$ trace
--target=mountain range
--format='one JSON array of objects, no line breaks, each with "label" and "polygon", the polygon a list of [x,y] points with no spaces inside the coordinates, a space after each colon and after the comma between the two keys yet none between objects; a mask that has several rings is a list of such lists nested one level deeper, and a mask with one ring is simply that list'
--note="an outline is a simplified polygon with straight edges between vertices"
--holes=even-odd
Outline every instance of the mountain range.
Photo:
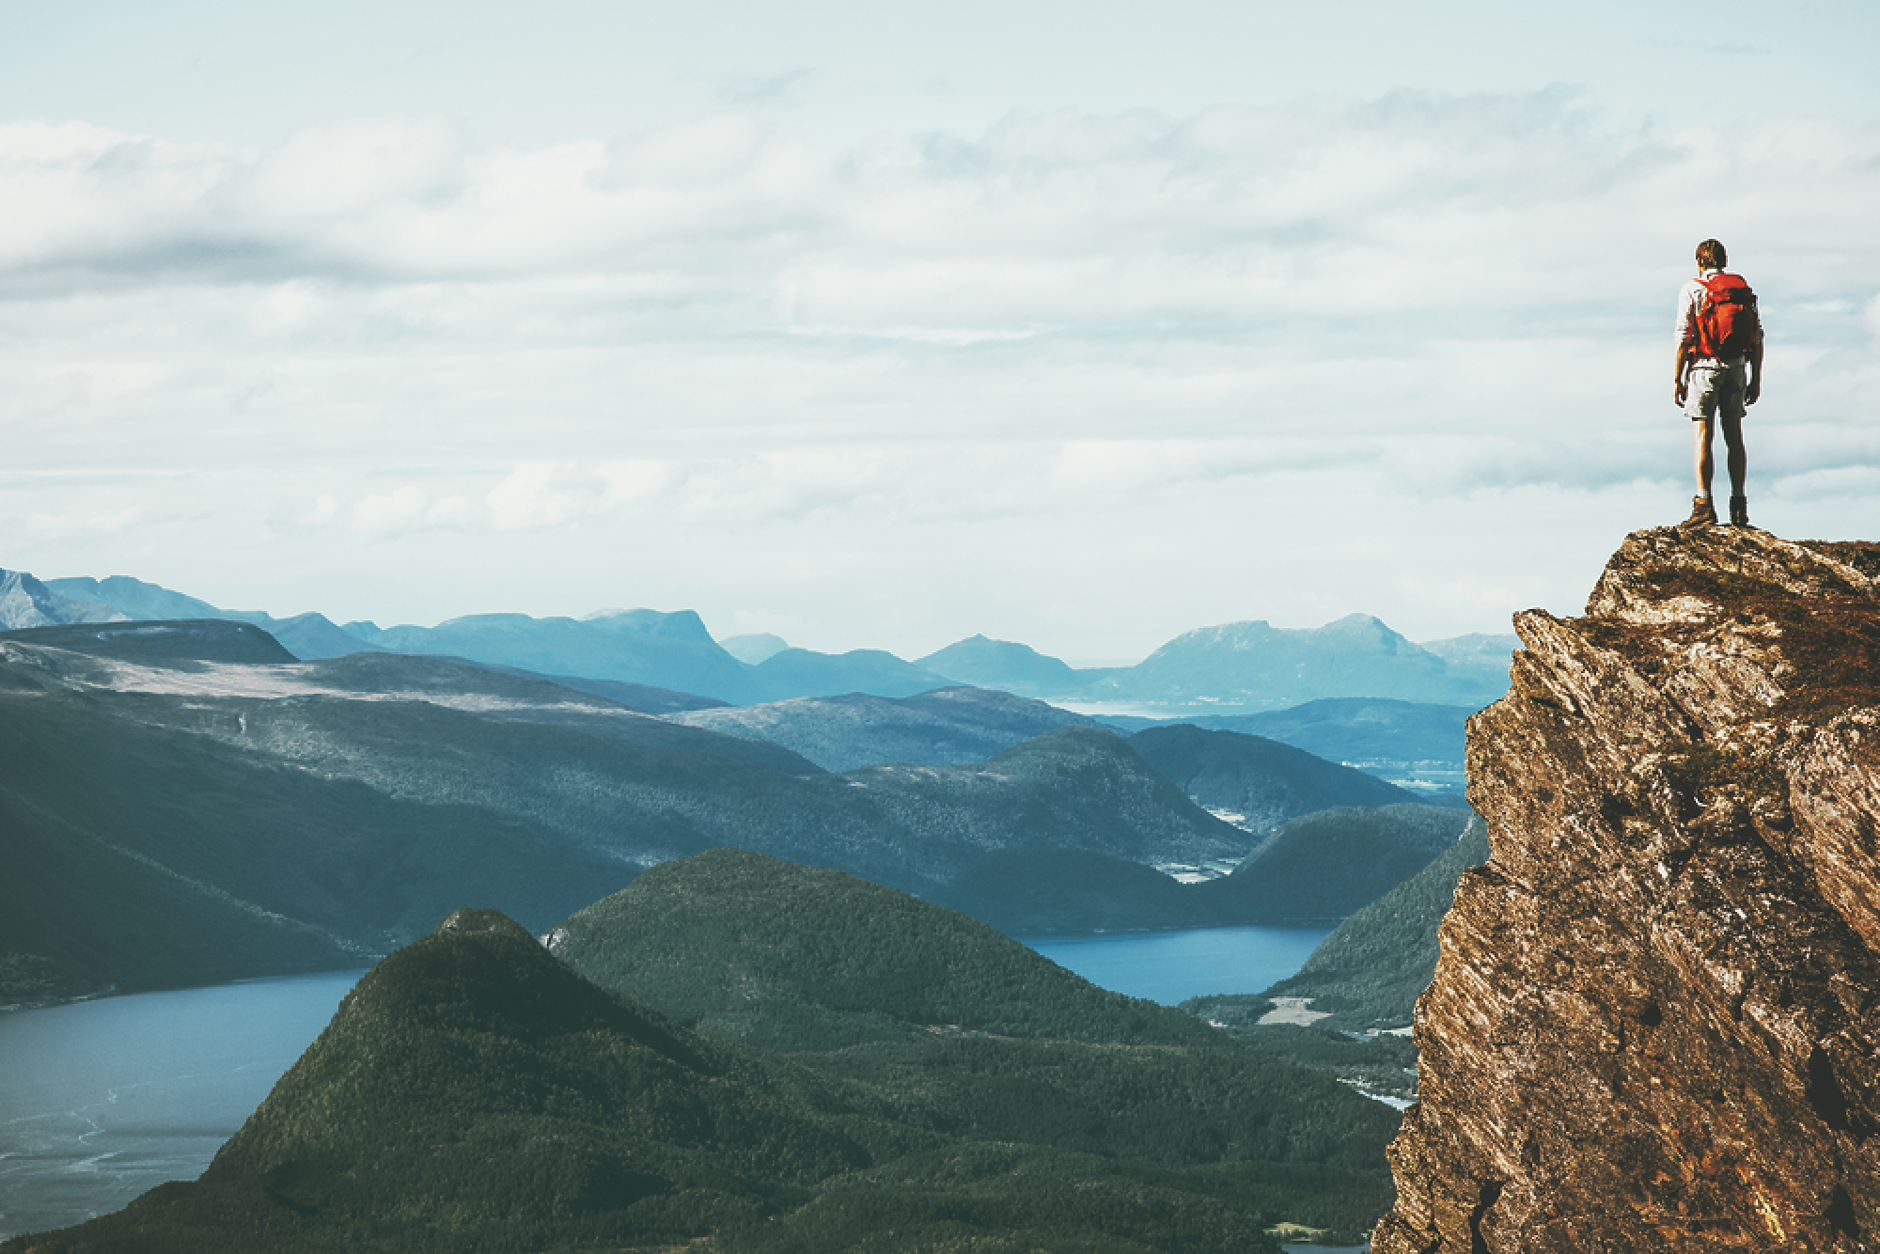
[{"label": "mountain range", "polygon": [[[672,858],[727,845],[850,870],[967,911],[1014,932],[1253,922],[1260,914],[1155,869],[1237,864],[1261,837],[1209,815],[1114,731],[1082,722],[1057,727],[971,764],[885,763],[834,774],[780,745],[653,716],[548,681],[448,659],[375,653],[300,663],[260,628],[228,619],[69,625],[0,634],[0,900],[0,945],[15,997],[191,983],[353,963],[413,938],[453,900],[482,899],[537,928]],[[1016,697],[931,695],[913,699],[1006,726]],[[1269,745],[1355,787],[1396,794],[1371,778]]]},{"label": "mountain range", "polygon": [[59,578],[42,583],[20,572],[3,572],[14,592],[0,597],[0,627],[45,626],[113,612],[138,620],[222,617],[261,625],[304,661],[372,650],[447,656],[545,674],[636,684],[740,705],[848,693],[898,697],[964,684],[1059,702],[1167,717],[1273,710],[1322,698],[1383,698],[1477,708],[1505,692],[1512,636],[1466,636],[1416,645],[1371,616],[1353,615],[1313,629],[1282,629],[1257,620],[1200,629],[1171,640],[1136,666],[1079,669],[1020,644],[974,636],[912,662],[878,649],[829,654],[790,647],[777,636],[740,637],[736,656],[713,638],[695,612],[606,611],[582,619],[502,613],[468,615],[430,627],[350,622],[340,627],[315,612],[279,619],[258,611],[230,611],[128,576]]}]

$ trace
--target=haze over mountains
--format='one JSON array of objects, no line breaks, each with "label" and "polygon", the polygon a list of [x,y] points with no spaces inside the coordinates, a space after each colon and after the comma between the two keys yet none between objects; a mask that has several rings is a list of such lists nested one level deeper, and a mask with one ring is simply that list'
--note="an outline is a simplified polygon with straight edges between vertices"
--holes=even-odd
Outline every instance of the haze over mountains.
[{"label": "haze over mountains", "polygon": [[[1171,640],[1138,666],[1079,670],[1021,644],[973,637],[911,662],[868,648],[835,655],[790,647],[777,637],[739,637],[739,656],[725,649],[692,611],[612,610],[581,619],[503,614],[474,614],[431,627],[334,624],[317,613],[278,619],[259,611],[231,611],[130,577],[52,579],[43,584],[27,575],[9,574],[16,584],[69,600],[79,616],[105,606],[135,620],[230,617],[262,626],[304,661],[371,649],[450,656],[548,674],[624,682],[743,704],[856,692],[898,698],[964,683],[1062,703],[1124,708],[1160,717],[1273,710],[1320,698],[1385,698],[1477,708],[1505,692],[1512,636],[1467,636],[1418,646],[1370,616],[1353,615],[1314,629],[1281,629],[1256,621],[1200,629]],[[0,627],[44,626],[54,621],[88,621],[41,608],[37,617],[0,616]]]}]

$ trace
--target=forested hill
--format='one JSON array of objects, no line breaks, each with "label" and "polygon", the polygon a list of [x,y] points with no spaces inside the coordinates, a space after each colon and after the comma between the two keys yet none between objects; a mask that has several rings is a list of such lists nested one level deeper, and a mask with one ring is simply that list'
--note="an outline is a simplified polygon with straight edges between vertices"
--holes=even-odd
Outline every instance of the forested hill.
[{"label": "forested hill", "polygon": [[1100,989],[979,921],[845,873],[723,848],[661,865],[646,872],[625,889],[571,916],[549,934],[555,955],[592,980],[659,1007],[679,1022],[712,1034],[773,1048],[829,1050],[869,1040],[917,1040],[937,1029],[1098,1042],[1195,1045],[1213,1043],[1208,1029],[1186,1014]]},{"label": "forested hill", "polygon": [[366,1254],[696,1250],[716,1254],[1050,1250],[1110,1254],[1259,1254],[1277,1249],[1268,1229],[1296,1221],[1352,1241],[1390,1204],[1382,1153],[1397,1116],[1328,1079],[1227,1047],[1097,1044],[956,1032],[787,1057],[690,1033],[647,1006],[589,983],[495,911],[457,911],[435,933],[386,959],[347,997],[329,1026],[197,1182],[162,1185],[119,1212],[61,1232],[19,1237],[0,1246],[3,1254]]}]

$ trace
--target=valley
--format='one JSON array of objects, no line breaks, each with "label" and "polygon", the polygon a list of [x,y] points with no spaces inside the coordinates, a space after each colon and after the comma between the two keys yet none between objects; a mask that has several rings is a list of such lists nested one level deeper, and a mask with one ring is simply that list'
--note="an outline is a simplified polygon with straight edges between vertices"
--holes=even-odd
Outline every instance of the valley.
[{"label": "valley", "polygon": [[[543,936],[554,960],[661,1018],[602,1012],[576,1035],[619,1030],[654,1049],[633,1067],[732,1068],[771,1095],[739,1097],[798,1125],[809,1160],[844,1142],[830,1165],[714,1194],[686,1219],[649,1201],[676,1168],[607,1140],[541,1170],[593,1179],[594,1162],[635,1162],[627,1195],[580,1186],[563,1201],[605,1232],[711,1233],[722,1249],[774,1248],[729,1217],[788,1214],[809,1248],[846,1225],[905,1224],[934,1196],[988,1234],[1086,1222],[1063,1209],[1016,1218],[1017,1178],[1087,1190],[1090,1153],[1138,1162],[1109,1183],[1103,1231],[1124,1233],[1179,1197],[1201,1227],[1181,1248],[1267,1248],[1269,1230],[1353,1240],[1383,1203],[1375,1170],[1395,1114],[1346,1086],[1402,1087],[1402,1052],[1309,1029],[1258,1027],[1261,988],[1293,970],[1327,929],[1453,846],[1470,813],[1296,746],[1246,730],[1099,718],[1011,691],[924,680],[890,655],[826,658],[764,643],[752,671],[792,675],[787,696],[712,682],[724,697],[663,686],[684,666],[719,667],[694,618],[633,612],[605,628],[660,664],[558,671],[593,634],[570,619],[537,640],[535,620],[475,623],[479,632],[536,638],[535,651],[473,657],[401,652],[409,632],[337,656],[307,656],[365,629],[259,615],[148,619],[77,609],[15,583],[70,620],[0,633],[0,905],[0,996],[16,1005],[390,964],[436,949],[438,917],[502,950],[509,936]],[[370,1247],[354,1216],[407,1204],[374,1193],[343,1204],[295,1158],[252,1168],[219,1165],[275,1118],[265,1105],[191,1194],[157,1191],[124,1214],[193,1248],[242,1230],[290,1248]],[[1242,965],[1181,1011],[1107,994],[1005,938],[1020,935],[1075,964],[1079,937],[1221,937],[1251,926],[1306,939],[1267,977]],[[1460,733],[1430,706],[1354,703],[1276,713],[1287,734],[1398,745],[1406,764]],[[1154,1116],[1121,1118],[1144,1083],[1107,1052],[1150,1050],[1162,1083],[1212,1094],[1202,1106],[1165,1092]],[[579,1003],[587,994],[512,954],[482,1016],[546,985]],[[1286,1165],[1333,1095],[1355,1121],[1316,1152],[1357,1157]],[[1221,1119],[1296,1129],[1265,1148],[1237,1148]],[[316,1224],[291,1223],[214,1182],[241,1178]],[[945,1149],[931,1138],[963,1126],[1024,1152]],[[503,1069],[527,1071],[538,1028],[517,1019]],[[688,1162],[760,1135],[754,1126],[674,1151]],[[960,1165],[941,1176],[898,1155],[918,1143]],[[466,1198],[477,1233],[549,1231],[502,1225]],[[591,1067],[556,1044],[547,1075]],[[663,1023],[750,1055],[713,1055]],[[109,1215],[93,1226],[107,1249],[124,1229]],[[133,607],[178,606],[148,584]],[[1008,1096],[985,1105],[988,1068]],[[748,1178],[752,1159],[710,1167]],[[1425,741],[1392,733],[1421,717]],[[840,689],[860,673],[876,691]]]}]

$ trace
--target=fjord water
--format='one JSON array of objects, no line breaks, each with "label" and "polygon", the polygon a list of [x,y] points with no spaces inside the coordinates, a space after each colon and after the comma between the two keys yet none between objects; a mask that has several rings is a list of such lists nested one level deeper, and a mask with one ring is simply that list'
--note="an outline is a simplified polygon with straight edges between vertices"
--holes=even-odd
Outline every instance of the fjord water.
[{"label": "fjord water", "polygon": [[140,994],[0,1015],[0,1237],[64,1226],[117,1209],[161,1182],[195,1178],[329,1021],[343,996],[364,973],[357,971],[262,980],[205,988]]},{"label": "fjord water", "polygon": [[[254,981],[214,987],[124,996],[44,1009],[0,1013],[0,1237],[69,1225],[118,1209],[158,1183],[196,1178],[327,1023],[362,971]],[[1034,938],[1031,947],[1103,988],[1168,1004],[1207,993],[1256,992],[1296,971],[1329,928],[1240,927],[1179,931]]]},{"label": "fjord water", "polygon": [[1248,926],[1130,933],[1022,938],[1031,948],[1100,987],[1170,1006],[1193,997],[1213,994],[1258,992],[1296,973],[1332,928],[1328,925],[1302,927]]}]

